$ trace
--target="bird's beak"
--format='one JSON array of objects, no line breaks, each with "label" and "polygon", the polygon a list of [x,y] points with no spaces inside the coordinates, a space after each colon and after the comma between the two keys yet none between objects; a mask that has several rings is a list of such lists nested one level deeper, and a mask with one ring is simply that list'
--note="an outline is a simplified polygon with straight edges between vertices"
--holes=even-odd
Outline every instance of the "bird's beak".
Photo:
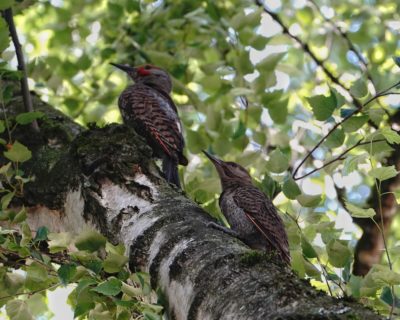
[{"label": "bird's beak", "polygon": [[208,151],[202,150],[205,155],[212,161],[215,166],[220,167],[223,165],[223,161],[207,152]]},{"label": "bird's beak", "polygon": [[109,63],[112,65],[126,72],[133,72],[137,69],[136,68],[126,65],[113,63]]}]

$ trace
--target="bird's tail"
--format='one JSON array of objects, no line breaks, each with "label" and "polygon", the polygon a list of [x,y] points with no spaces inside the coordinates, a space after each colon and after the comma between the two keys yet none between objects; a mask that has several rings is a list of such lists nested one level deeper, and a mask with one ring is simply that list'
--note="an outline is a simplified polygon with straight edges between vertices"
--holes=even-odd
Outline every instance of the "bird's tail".
[{"label": "bird's tail", "polygon": [[178,188],[181,188],[178,171],[178,165],[176,161],[168,157],[164,157],[163,160],[162,165],[162,169],[166,179],[169,183],[175,184]]}]

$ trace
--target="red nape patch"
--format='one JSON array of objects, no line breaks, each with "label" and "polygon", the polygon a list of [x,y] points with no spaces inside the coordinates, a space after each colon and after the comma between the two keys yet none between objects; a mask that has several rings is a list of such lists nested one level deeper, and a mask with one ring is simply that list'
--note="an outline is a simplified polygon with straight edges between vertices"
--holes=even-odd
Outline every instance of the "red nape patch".
[{"label": "red nape patch", "polygon": [[151,72],[148,70],[147,70],[143,67],[140,67],[137,69],[137,73],[138,71],[139,75],[144,76],[150,75]]}]

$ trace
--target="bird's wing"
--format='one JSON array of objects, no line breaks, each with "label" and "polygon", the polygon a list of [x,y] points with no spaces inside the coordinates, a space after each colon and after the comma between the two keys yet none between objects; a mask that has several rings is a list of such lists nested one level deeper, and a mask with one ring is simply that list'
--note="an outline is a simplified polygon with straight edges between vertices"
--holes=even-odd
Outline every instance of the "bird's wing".
[{"label": "bird's wing", "polygon": [[146,135],[157,143],[161,148],[170,158],[179,160],[180,164],[187,164],[187,161],[182,154],[184,146],[184,141],[180,121],[178,116],[174,109],[169,103],[173,103],[171,99],[166,99],[165,96],[154,89],[146,86],[135,86],[131,90],[127,90],[120,96],[119,104],[124,121],[129,120],[133,117],[134,122],[139,122]]},{"label": "bird's wing", "polygon": [[256,187],[250,186],[248,187],[242,187],[237,189],[234,196],[234,201],[245,213],[247,217],[267,240],[272,247],[276,248],[283,260],[289,263],[290,261],[290,256],[287,235],[281,218],[272,202],[259,190]]}]

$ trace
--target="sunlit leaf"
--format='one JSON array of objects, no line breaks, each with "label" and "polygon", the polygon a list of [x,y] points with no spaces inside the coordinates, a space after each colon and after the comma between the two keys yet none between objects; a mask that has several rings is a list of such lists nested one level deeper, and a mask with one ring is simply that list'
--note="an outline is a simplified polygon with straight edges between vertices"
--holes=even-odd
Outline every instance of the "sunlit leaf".
[{"label": "sunlit leaf", "polygon": [[356,98],[361,98],[365,97],[368,93],[368,90],[365,79],[363,78],[361,78],[352,84],[350,91]]},{"label": "sunlit leaf", "polygon": [[279,148],[276,149],[270,153],[269,157],[269,161],[267,163],[267,167],[269,171],[277,173],[283,172],[288,168],[289,164],[288,158],[281,152]]},{"label": "sunlit leaf", "polygon": [[398,173],[398,171],[396,170],[394,165],[386,167],[384,167],[374,168],[370,170],[369,175],[381,181],[389,179],[395,177]]},{"label": "sunlit leaf", "polygon": [[301,191],[299,187],[296,182],[295,182],[291,176],[288,176],[283,185],[282,190],[285,195],[288,199],[296,199],[297,196],[301,194]]},{"label": "sunlit leaf", "polygon": [[346,122],[344,122],[342,126],[345,132],[352,132],[356,131],[362,127],[368,120],[369,117],[367,115],[363,115],[361,116],[353,116],[349,118]]},{"label": "sunlit leaf", "polygon": [[316,207],[320,203],[322,198],[321,197],[320,195],[314,195],[300,194],[296,199],[302,206],[307,207]]},{"label": "sunlit leaf", "polygon": [[389,128],[382,128],[380,131],[380,132],[386,139],[389,143],[394,144],[400,144],[400,135],[395,131]]},{"label": "sunlit leaf", "polygon": [[330,95],[331,96],[318,95],[311,97],[307,98],[307,100],[310,105],[317,120],[323,121],[327,119],[331,116],[337,105],[337,102],[336,97],[332,91]]},{"label": "sunlit leaf", "polygon": [[343,170],[342,172],[344,176],[346,176],[357,169],[359,164],[363,163],[366,160],[368,155],[365,153],[362,154],[353,156],[353,155],[348,156],[343,163]]},{"label": "sunlit leaf", "polygon": [[352,256],[352,253],[348,246],[346,241],[342,240],[336,240],[336,239],[330,241],[327,246],[327,250],[329,261],[334,267],[339,267],[337,268],[343,267],[347,264],[349,260]]},{"label": "sunlit leaf", "polygon": [[8,302],[7,302],[6,306],[6,310],[7,314],[10,318],[10,320],[32,320],[34,319],[32,315],[26,302],[22,300],[16,299]]},{"label": "sunlit leaf", "polygon": [[44,115],[44,113],[39,111],[34,111],[36,112],[29,112],[18,114],[16,117],[16,122],[19,124],[24,125],[28,124],[37,119],[39,119],[43,117]]},{"label": "sunlit leaf", "polygon": [[5,152],[4,151],[4,156],[10,160],[16,162],[24,162],[28,160],[32,157],[32,154],[30,150],[25,146],[17,141],[15,141],[11,146],[9,150]]},{"label": "sunlit leaf", "polygon": [[98,232],[94,230],[88,230],[86,231],[81,233],[75,240],[75,246],[80,250],[87,250],[91,252],[93,252],[105,246],[106,242],[106,238]]},{"label": "sunlit leaf", "polygon": [[72,279],[76,273],[77,269],[76,265],[74,264],[65,264],[61,266],[60,267],[57,271],[57,273],[61,281],[64,285],[68,284]]},{"label": "sunlit leaf", "polygon": [[114,296],[121,292],[121,290],[122,282],[119,280],[115,278],[110,278],[110,279],[106,281],[101,283],[96,287],[92,289],[92,290],[107,296]]},{"label": "sunlit leaf", "polygon": [[353,217],[360,218],[373,218],[376,214],[375,210],[371,208],[365,209],[359,207],[350,203],[346,202],[346,207],[347,209]]}]

